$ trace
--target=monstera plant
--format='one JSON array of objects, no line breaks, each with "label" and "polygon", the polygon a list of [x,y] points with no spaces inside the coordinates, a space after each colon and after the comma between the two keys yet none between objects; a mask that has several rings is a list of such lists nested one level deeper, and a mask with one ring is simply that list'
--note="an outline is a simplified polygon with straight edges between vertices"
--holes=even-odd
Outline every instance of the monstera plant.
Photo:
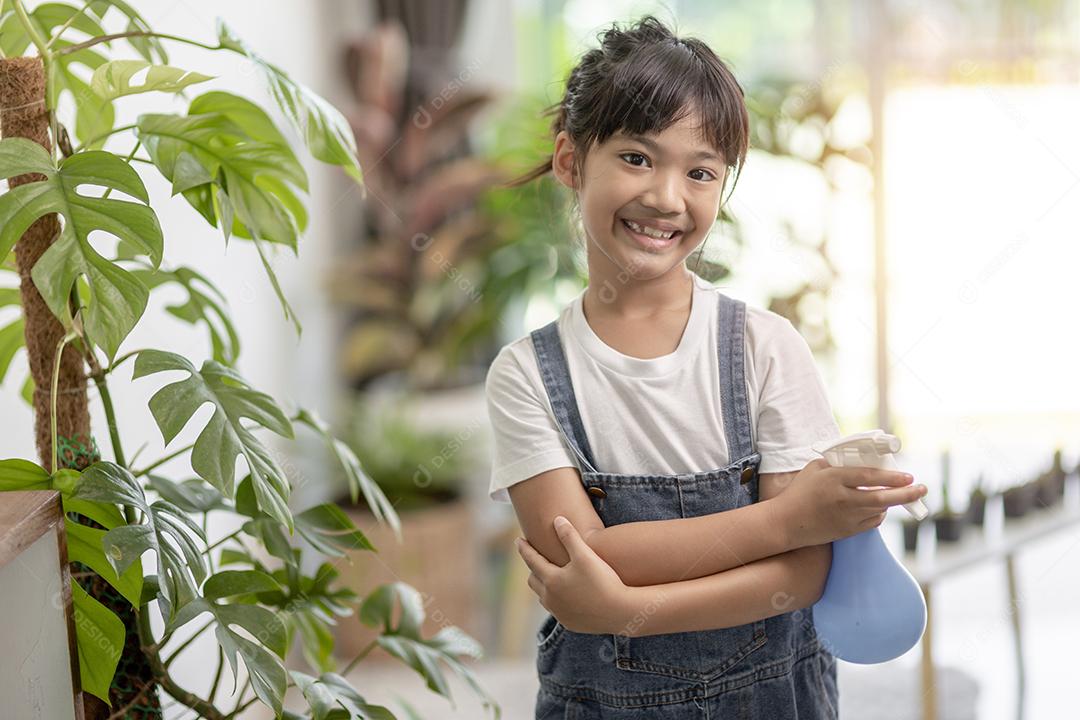
[{"label": "monstera plant", "polygon": [[[337,587],[333,559],[352,549],[376,550],[336,505],[323,504],[297,511],[290,507],[290,483],[264,434],[290,440],[300,428],[320,438],[349,481],[353,503],[362,497],[378,520],[398,529],[397,514],[352,452],[310,408],[286,410],[247,382],[237,369],[240,342],[223,295],[198,269],[170,264],[167,239],[139,170],[160,174],[224,240],[253,242],[287,319],[302,331],[267,261],[267,243],[296,250],[307,225],[305,170],[277,123],[256,102],[219,90],[188,96],[211,77],[169,65],[167,44],[183,43],[243,57],[264,76],[278,109],[315,159],[341,168],[356,183],[362,182],[353,133],[337,109],[258,54],[221,22],[212,44],[153,31],[134,7],[120,0],[96,0],[76,5],[51,2],[27,8],[22,0],[1,0],[0,10],[0,177],[8,180],[0,199],[0,275],[17,272],[19,287],[0,288],[0,305],[20,311],[0,332],[0,382],[23,344],[30,370],[22,394],[33,407],[38,462],[17,458],[0,461],[0,490],[59,490],[65,514],[81,685],[87,718],[160,718],[163,693],[205,718],[231,718],[258,701],[285,718],[394,718],[390,709],[369,703],[343,677],[377,645],[417,671],[431,690],[449,696],[444,665],[467,681],[497,718],[499,711],[461,660],[482,654],[476,642],[453,626],[425,638],[420,629],[425,615],[419,592],[399,582],[374,588],[364,596]],[[144,392],[169,454],[138,467],[127,457],[110,391],[117,369],[130,360],[135,388]],[[211,355],[199,363],[163,347],[120,351],[139,321],[188,323],[209,333]],[[219,644],[216,663],[207,663],[204,696],[187,690],[171,675],[172,662],[208,629]],[[331,625],[358,621],[379,630],[378,637],[337,674]],[[115,112],[147,93],[173,93],[187,111],[139,114],[133,123],[117,125]],[[103,459],[90,428],[88,382],[93,380],[108,426],[111,456]],[[150,295],[164,287],[181,290],[187,301],[167,307],[170,318],[144,318]],[[213,408],[194,442],[173,450],[168,447],[206,404]],[[207,515],[230,516],[235,532],[210,539]],[[172,459],[187,458],[195,477],[169,477],[158,469]],[[314,674],[286,670],[285,661],[297,646]],[[285,710],[285,694],[294,685],[307,703],[303,712]]]}]

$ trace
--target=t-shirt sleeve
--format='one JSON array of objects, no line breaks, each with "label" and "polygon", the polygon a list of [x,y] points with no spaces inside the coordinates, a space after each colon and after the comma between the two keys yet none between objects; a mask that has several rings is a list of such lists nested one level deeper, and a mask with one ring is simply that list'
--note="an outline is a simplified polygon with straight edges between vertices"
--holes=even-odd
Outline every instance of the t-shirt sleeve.
[{"label": "t-shirt sleeve", "polygon": [[839,438],[840,432],[830,405],[825,386],[809,346],[789,320],[777,314],[769,313],[771,319],[756,351],[754,362],[759,382],[757,429],[757,451],[762,455],[759,473],[785,472],[800,470],[809,462],[822,456],[810,447],[818,441]]},{"label": "t-shirt sleeve", "polygon": [[558,467],[577,467],[574,456],[554,420],[546,394],[542,396],[534,382],[540,382],[539,377],[531,378],[509,346],[503,348],[492,363],[485,380],[485,391],[488,413],[493,435],[492,469],[488,494],[492,500],[509,503],[510,498],[506,488],[540,473]]}]

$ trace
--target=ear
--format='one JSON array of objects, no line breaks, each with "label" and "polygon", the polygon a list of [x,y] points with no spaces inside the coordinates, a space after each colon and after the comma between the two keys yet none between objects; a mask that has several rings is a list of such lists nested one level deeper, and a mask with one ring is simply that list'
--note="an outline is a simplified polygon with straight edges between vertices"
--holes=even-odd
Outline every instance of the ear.
[{"label": "ear", "polygon": [[571,189],[576,189],[577,183],[573,173],[573,165],[575,157],[575,149],[571,139],[566,131],[562,130],[556,135],[552,160],[552,170],[555,177],[560,183]]}]

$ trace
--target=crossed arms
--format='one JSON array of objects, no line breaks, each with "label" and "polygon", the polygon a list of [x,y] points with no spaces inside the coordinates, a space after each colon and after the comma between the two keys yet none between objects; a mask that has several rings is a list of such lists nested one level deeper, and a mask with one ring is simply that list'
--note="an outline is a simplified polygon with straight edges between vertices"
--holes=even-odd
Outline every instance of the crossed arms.
[{"label": "crossed arms", "polygon": [[[605,527],[592,506],[575,468],[565,467],[551,470],[510,487],[510,495],[528,543],[521,552],[531,570],[530,585],[545,605],[567,628],[577,631],[642,635],[732,627],[811,606],[822,594],[831,563],[831,544],[798,546],[792,541],[790,507],[777,499],[798,472],[762,474],[759,478],[759,502],[736,509],[692,518],[628,523]],[[557,532],[552,522],[559,514],[571,522]]]}]

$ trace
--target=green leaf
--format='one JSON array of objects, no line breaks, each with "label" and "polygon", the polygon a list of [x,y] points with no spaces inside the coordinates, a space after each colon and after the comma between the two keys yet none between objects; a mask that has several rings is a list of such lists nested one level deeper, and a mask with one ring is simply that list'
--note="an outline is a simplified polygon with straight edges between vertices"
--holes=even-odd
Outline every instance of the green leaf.
[{"label": "green leaf", "polygon": [[219,562],[219,566],[223,566],[235,564],[243,564],[252,566],[265,571],[265,567],[247,552],[227,547],[220,549]]},{"label": "green leaf", "polygon": [[165,385],[150,398],[149,406],[166,444],[171,442],[201,406],[209,401],[214,407],[213,414],[195,441],[191,456],[191,464],[196,473],[232,499],[234,492],[236,455],[243,455],[251,473],[253,489],[259,508],[292,531],[293,521],[287,505],[290,490],[287,478],[271,454],[240,421],[245,417],[284,437],[293,438],[291,423],[268,395],[250,388],[242,377],[232,369],[208,359],[198,371],[185,357],[158,350],[144,350],[137,355],[133,375],[134,379],[169,370],[184,370],[190,377]]},{"label": "green leaf", "polygon": [[125,629],[121,620],[103,605],[88,595],[79,584],[72,582],[71,586],[73,605],[73,613],[82,689],[109,704],[109,690],[123,649],[125,638]]},{"label": "green leaf", "polygon": [[[497,719],[501,713],[500,708],[479,684],[472,672],[459,661],[459,657],[466,656],[474,658],[482,658],[482,650],[478,643],[456,626],[444,627],[433,637],[427,639],[421,638],[420,631],[425,615],[420,595],[414,588],[400,582],[381,586],[371,593],[361,606],[359,617],[364,624],[373,627],[382,626],[381,634],[377,639],[378,644],[422,676],[431,690],[453,701],[448,684],[439,663],[443,662],[454,672],[467,682],[480,697],[485,707],[493,710]],[[393,620],[396,603],[401,605],[401,614],[396,626]]]},{"label": "green leaf", "polygon": [[353,504],[358,501],[358,493],[362,492],[367,505],[378,521],[388,523],[393,530],[400,544],[402,540],[400,521],[398,515],[378,484],[373,481],[363,469],[356,455],[348,445],[331,434],[328,425],[312,411],[301,409],[291,420],[308,426],[322,437],[345,472]]},{"label": "green leaf", "polygon": [[292,633],[300,635],[302,653],[307,663],[321,672],[326,672],[334,670],[336,666],[333,655],[334,641],[334,635],[328,624],[309,611],[293,611],[289,616]]},{"label": "green leaf", "polygon": [[[411,637],[420,637],[420,630],[425,614],[419,593],[405,583],[395,582],[380,586],[370,593],[360,608],[359,617],[362,623],[374,628],[382,627],[382,631],[386,633],[396,632]],[[393,621],[395,604],[400,604],[401,616],[396,626]]]},{"label": "green leaf", "polygon": [[[213,76],[204,75],[199,73],[165,65],[156,65],[140,60],[112,60],[97,67],[93,74],[90,84],[95,93],[103,99],[109,100],[128,95],[156,91],[176,93],[190,85],[213,79]],[[142,79],[138,84],[132,84],[132,79],[138,75]]]},{"label": "green leaf", "polygon": [[220,599],[263,592],[280,591],[281,587],[274,578],[263,572],[252,570],[228,570],[219,572],[207,579],[203,587],[203,596],[208,600]]},{"label": "green leaf", "polygon": [[[175,630],[204,612],[210,612],[217,621],[215,633],[233,672],[234,686],[237,675],[236,655],[241,655],[248,672],[255,694],[280,716],[287,681],[286,672],[282,660],[287,650],[287,639],[284,620],[276,613],[260,606],[244,604],[236,605],[219,604],[211,600],[200,598],[191,602],[180,611],[170,629]],[[259,641],[253,642],[231,628],[235,624]]]},{"label": "green leaf", "polygon": [[[44,37],[50,37],[53,33],[53,29],[63,25],[73,15],[77,15],[70,26],[92,37],[105,34],[100,24],[80,13],[78,8],[60,3],[43,3],[29,13],[30,21]],[[4,13],[0,25],[0,49],[6,57],[21,56],[25,53],[31,42],[18,16],[12,9]]]},{"label": "green leaf", "polygon": [[174,194],[180,191],[210,224],[221,228],[227,240],[233,234],[254,240],[264,268],[283,309],[286,319],[291,319],[299,335],[301,327],[286,299],[260,240],[286,245],[296,252],[299,237],[307,225],[306,209],[292,188],[307,191],[307,176],[288,144],[262,109],[248,100],[215,90],[192,100],[188,116],[149,114],[140,116],[137,123],[139,137],[155,165],[172,184]]},{"label": "green leaf", "polygon": [[122,574],[149,549],[158,556],[159,598],[164,618],[169,621],[186,605],[197,597],[197,588],[206,578],[206,569],[203,554],[191,536],[207,541],[201,530],[181,509],[163,500],[148,503],[139,484],[124,467],[109,462],[97,462],[85,469],[73,497],[79,499],[128,506],[143,511],[145,523],[119,526],[108,531],[102,540],[107,558],[117,573]]},{"label": "green leaf", "polygon": [[51,489],[52,485],[49,474],[45,469],[30,461],[18,458],[0,460],[0,492],[7,491],[34,490]]},{"label": "green leaf", "polygon": [[342,557],[349,551],[375,549],[362,532],[336,504],[324,503],[308,509],[295,516],[295,525],[298,532],[311,546],[324,555],[335,557]]},{"label": "green leaf", "polygon": [[[155,165],[173,185],[174,193],[182,191],[189,200],[192,188],[205,187],[206,192],[198,196],[205,205],[210,199],[210,192],[221,192],[235,217],[233,230],[245,234],[239,224],[265,240],[287,245],[295,251],[305,216],[299,216],[293,211],[302,206],[291,187],[307,191],[307,177],[292,151],[279,133],[264,130],[270,121],[258,107],[242,98],[221,92],[211,92],[192,101],[189,115],[143,114],[137,120],[138,135]],[[201,208],[205,217],[208,209]]]},{"label": "green leaf", "polygon": [[126,524],[125,520],[120,510],[115,505],[88,501],[73,497],[65,493],[61,498],[65,514],[77,513],[95,521],[107,530]]},{"label": "green leaf", "polygon": [[131,272],[151,290],[170,282],[181,286],[188,295],[187,303],[167,305],[166,310],[174,316],[193,325],[200,321],[204,322],[209,332],[214,360],[225,365],[234,366],[240,353],[240,339],[226,308],[227,300],[212,282],[195,270],[184,266],[171,271],[146,269],[136,269]]},{"label": "green leaf", "polygon": [[[48,66],[47,86],[49,106],[56,108],[60,95],[70,92],[75,104],[74,134],[82,143],[101,135],[113,128],[114,112],[111,103],[92,103],[85,101],[92,96],[89,87],[72,68],[80,64],[92,71],[105,62],[105,58],[93,49],[85,48],[75,52],[56,56]],[[76,7],[59,3],[44,3],[29,13],[29,19],[43,37],[50,37],[71,18],[71,26],[91,37],[101,36],[105,33],[100,24]],[[14,11],[6,14],[0,26],[0,41],[5,57],[21,56],[30,44],[30,39]],[[58,51],[73,44],[70,40],[58,39],[52,45]],[[93,144],[95,148],[103,144],[103,140]]]},{"label": "green leaf", "polygon": [[103,549],[103,539],[108,531],[90,527],[65,519],[68,558],[72,562],[80,562],[95,571],[135,607],[139,607],[143,582],[141,562],[136,561],[121,575],[117,575]]},{"label": "green leaf", "polygon": [[[151,32],[152,28],[132,6],[122,0],[92,0],[88,5],[88,10],[96,15],[99,20],[103,19],[110,8],[115,8],[126,17],[127,21],[125,32]],[[157,37],[136,37],[125,38],[129,45],[147,61],[167,64],[169,60],[164,47]]]},{"label": "green leaf", "polygon": [[316,678],[297,671],[291,671],[290,674],[307,701],[314,720],[395,720],[395,717],[387,707],[369,704],[348,682],[345,678],[335,673],[326,672]]},{"label": "green leaf", "polygon": [[357,599],[355,593],[347,588],[331,588],[338,576],[336,569],[328,563],[323,563],[311,577],[303,575],[298,570],[288,567],[275,572],[275,577],[287,587],[287,593],[259,595],[260,602],[282,609],[289,620],[291,633],[300,635],[302,651],[306,661],[313,667],[325,672],[334,670],[336,665],[333,655],[334,634],[330,627],[337,624],[335,619],[352,615],[352,608]]},{"label": "green leaf", "polygon": [[220,491],[207,485],[203,480],[196,478],[189,479],[181,482],[175,482],[162,476],[150,474],[148,478],[148,486],[156,492],[165,500],[173,504],[188,513],[204,513],[217,509],[228,509],[228,505],[224,501],[224,497]]},{"label": "green leaf", "polygon": [[281,306],[286,320],[291,320],[293,324],[298,336],[302,333],[302,328],[297,315],[288,302],[281,287],[280,283],[265,253],[261,240],[256,236],[253,240],[257,250],[260,260],[269,279]]},{"label": "green leaf", "polygon": [[362,173],[357,157],[355,138],[347,120],[333,105],[306,87],[294,81],[284,72],[258,55],[219,19],[218,24],[219,44],[244,55],[262,71],[268,83],[270,91],[281,109],[300,133],[313,157],[321,161],[342,167],[344,171],[358,183],[362,183]]},{"label": "green leaf", "polygon": [[33,396],[35,387],[32,376],[28,374],[20,391],[20,395],[24,401],[29,406],[33,407]]},{"label": "green leaf", "polygon": [[[45,180],[21,185],[0,195],[0,256],[6,255],[31,224],[41,217],[55,212],[65,219],[59,236],[32,268],[32,279],[54,315],[70,326],[68,303],[72,286],[81,274],[89,281],[90,295],[84,318],[91,337],[112,360],[120,344],[143,314],[149,292],[134,276],[97,253],[87,239],[93,230],[103,230],[147,253],[156,268],[161,259],[163,239],[156,215],[148,205],[146,189],[135,170],[115,155],[102,151],[83,151],[65,159],[59,168],[54,168],[47,152],[39,145],[23,138],[0,139],[0,176],[8,177],[31,172],[44,174]],[[80,195],[75,190],[84,184],[105,186],[137,198],[140,202]]]},{"label": "green leaf", "polygon": [[25,326],[24,319],[20,316],[9,324],[0,329],[0,384],[2,384],[15,354],[24,344],[24,330]]}]

